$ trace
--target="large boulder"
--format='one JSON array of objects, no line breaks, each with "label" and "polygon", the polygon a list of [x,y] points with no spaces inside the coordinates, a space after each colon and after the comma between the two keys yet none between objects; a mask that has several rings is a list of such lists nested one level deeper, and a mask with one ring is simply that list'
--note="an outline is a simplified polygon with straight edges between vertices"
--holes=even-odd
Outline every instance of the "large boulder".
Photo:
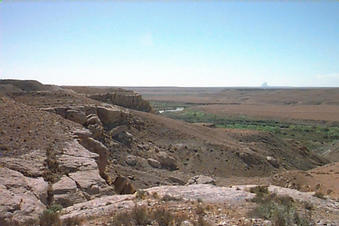
[{"label": "large boulder", "polygon": [[178,169],[177,162],[175,158],[171,156],[167,153],[163,151],[162,151],[158,153],[157,154],[157,158],[160,163],[162,167],[162,168],[166,168],[172,170],[176,170]]},{"label": "large boulder", "polygon": [[117,125],[122,124],[127,121],[127,118],[128,114],[120,109],[121,108],[110,106],[98,106],[97,109],[97,113],[100,120],[105,126],[113,126]]}]

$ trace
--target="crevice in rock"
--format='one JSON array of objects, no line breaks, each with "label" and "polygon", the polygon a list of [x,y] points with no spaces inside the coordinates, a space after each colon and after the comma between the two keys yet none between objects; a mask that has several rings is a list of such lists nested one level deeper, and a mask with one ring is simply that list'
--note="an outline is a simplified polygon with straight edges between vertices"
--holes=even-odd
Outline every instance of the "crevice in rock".
[{"label": "crevice in rock", "polygon": [[93,138],[89,137],[79,137],[78,139],[80,144],[89,151],[93,153],[95,153],[99,155],[99,157],[96,161],[99,171],[99,175],[102,177],[109,186],[111,183],[111,179],[110,181],[109,177],[106,172],[106,167],[108,164],[108,151],[105,145],[104,145],[99,141]]},{"label": "crevice in rock", "polygon": [[54,200],[54,196],[53,185],[58,179],[60,177],[61,171],[59,167],[59,164],[57,160],[57,153],[55,145],[55,141],[47,148],[46,153],[46,159],[44,164],[46,168],[45,167],[45,171],[42,176],[43,176],[44,180],[48,182],[47,199],[47,206],[51,206],[53,204]]},{"label": "crevice in rock", "polygon": [[74,180],[70,177],[68,176],[70,179],[74,181],[76,185],[79,190],[83,195],[86,199],[88,201],[92,200],[91,199],[89,195],[84,191],[83,190],[79,183],[75,180]]}]

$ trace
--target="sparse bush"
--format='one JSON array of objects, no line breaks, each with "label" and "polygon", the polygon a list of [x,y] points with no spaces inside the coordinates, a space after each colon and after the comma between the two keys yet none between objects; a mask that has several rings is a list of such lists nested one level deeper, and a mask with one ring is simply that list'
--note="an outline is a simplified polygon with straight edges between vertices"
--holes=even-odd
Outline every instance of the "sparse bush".
[{"label": "sparse bush", "polygon": [[137,190],[136,193],[136,198],[139,199],[145,199],[148,195],[149,197],[149,193],[147,191],[143,190],[139,189],[141,190]]},{"label": "sparse bush", "polygon": [[211,226],[211,224],[205,220],[203,216],[201,215],[199,215],[198,220],[194,225],[197,226]]},{"label": "sparse bush", "polygon": [[195,211],[197,215],[201,216],[205,215],[205,210],[201,204],[198,204],[198,205]]},{"label": "sparse bush", "polygon": [[62,208],[63,207],[57,204],[49,207],[48,209],[44,210],[44,211],[40,217],[40,226],[62,226],[59,213]]},{"label": "sparse bush", "polygon": [[188,218],[185,214],[181,214],[177,213],[175,214],[171,213],[168,209],[164,208],[158,208],[154,211],[143,206],[135,206],[133,210],[129,212],[123,212],[116,215],[113,219],[112,226],[132,226],[136,225],[141,226],[145,226],[155,222],[160,226],[176,225],[180,225],[184,221],[188,219]]},{"label": "sparse bush", "polygon": [[134,218],[137,225],[148,225],[150,223],[149,214],[147,208],[144,206],[139,206],[141,207],[136,206],[135,207],[132,212],[132,214]]},{"label": "sparse bush", "polygon": [[251,200],[254,202],[260,202],[260,200],[262,200],[265,196],[269,194],[268,187],[269,186],[257,186],[255,187],[251,187],[250,190],[251,193],[255,193],[257,195]]},{"label": "sparse bush", "polygon": [[313,210],[313,206],[312,203],[305,201],[304,200],[303,205],[306,210]]},{"label": "sparse bush", "polygon": [[153,192],[155,193],[152,193],[152,197],[155,199],[159,199],[159,196],[157,192]]},{"label": "sparse bush", "polygon": [[113,218],[113,222],[112,220],[111,226],[131,226],[134,224],[132,224],[133,222],[130,216],[130,213],[126,212],[121,212],[123,213],[116,214]]},{"label": "sparse bush", "polygon": [[311,220],[307,218],[303,217],[299,215],[296,209],[294,200],[288,196],[278,196],[275,194],[266,193],[266,189],[257,188],[252,190],[256,192],[256,197],[251,200],[259,204],[251,213],[251,215],[269,220],[276,226],[282,226],[295,225],[302,226],[311,224]]},{"label": "sparse bush", "polygon": [[76,217],[74,218],[67,218],[67,219],[62,221],[62,226],[80,226],[82,221],[81,220],[81,219]]}]

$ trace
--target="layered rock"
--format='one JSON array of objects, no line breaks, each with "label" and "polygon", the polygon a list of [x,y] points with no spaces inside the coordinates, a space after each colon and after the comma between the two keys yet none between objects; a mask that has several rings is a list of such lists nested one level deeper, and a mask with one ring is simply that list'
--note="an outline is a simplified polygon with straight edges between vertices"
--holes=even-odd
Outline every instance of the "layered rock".
[{"label": "layered rock", "polygon": [[88,97],[99,101],[115,105],[117,105],[141,111],[150,112],[152,111],[152,108],[149,102],[143,99],[141,95],[136,93],[132,91],[114,91],[116,92],[112,92],[104,94],[99,94],[89,95]]},{"label": "layered rock", "polygon": [[[105,170],[107,160],[104,158],[107,150],[100,142],[96,141],[85,135],[89,131],[83,131],[83,133],[77,131],[77,135],[82,134],[80,141],[88,142],[85,144],[90,147],[90,151],[80,144],[75,140],[72,142],[68,142],[63,150],[62,154],[56,156],[59,163],[59,167],[61,171],[67,174],[62,177],[57,183],[53,184],[53,188],[56,192],[54,198],[55,202],[65,206],[69,206],[81,202],[105,195],[110,195],[114,193],[113,188],[111,188],[101,176]],[[95,151],[102,154],[102,155],[92,152],[91,151]],[[63,190],[63,185],[65,185],[65,190]],[[92,141],[93,143],[87,141]]]}]

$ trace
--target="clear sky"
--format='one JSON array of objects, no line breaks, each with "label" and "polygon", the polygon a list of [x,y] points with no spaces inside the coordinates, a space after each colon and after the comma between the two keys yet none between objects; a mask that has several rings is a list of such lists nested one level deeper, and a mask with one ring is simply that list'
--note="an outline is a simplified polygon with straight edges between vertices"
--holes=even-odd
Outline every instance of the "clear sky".
[{"label": "clear sky", "polygon": [[264,1],[244,2],[208,0],[204,1],[108,1],[44,1],[19,1],[1,0],[0,5],[0,78],[36,79],[44,83],[71,85],[153,86],[259,86],[265,82],[273,86],[339,86],[339,1],[289,1]]}]

